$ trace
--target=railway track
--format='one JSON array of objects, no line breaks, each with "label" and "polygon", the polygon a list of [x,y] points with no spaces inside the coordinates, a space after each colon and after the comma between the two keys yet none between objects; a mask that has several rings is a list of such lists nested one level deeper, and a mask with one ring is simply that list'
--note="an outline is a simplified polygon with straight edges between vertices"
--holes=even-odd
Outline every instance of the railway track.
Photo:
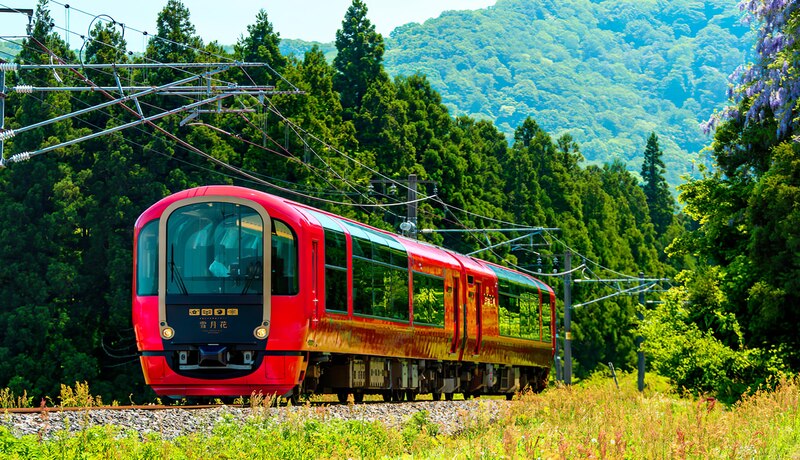
[{"label": "railway track", "polygon": [[379,401],[370,401],[360,404],[344,404],[315,401],[305,405],[272,407],[263,406],[219,405],[185,405],[181,406],[161,405],[13,408],[0,408],[0,427],[7,427],[14,436],[34,435],[48,440],[66,431],[75,434],[94,426],[116,426],[124,433],[135,433],[141,436],[156,433],[165,440],[197,432],[211,433],[216,425],[223,424],[272,423],[279,424],[300,418],[304,420],[315,419],[325,422],[356,420],[370,422],[379,421],[390,427],[402,427],[406,420],[421,411],[426,411],[428,420],[439,425],[441,433],[454,433],[470,425],[472,418],[480,417],[484,420],[495,419],[503,412],[502,408],[511,403],[504,400],[483,398],[474,400],[434,401],[422,401],[399,403],[386,403]]},{"label": "railway track", "polygon": [[49,413],[56,412],[66,412],[97,411],[104,410],[111,411],[132,410],[153,411],[173,409],[192,410],[212,409],[224,406],[243,408],[250,406],[233,405],[210,404],[206,405],[132,405],[122,406],[118,405],[114,406],[75,406],[71,407],[67,406],[46,407],[6,408],[0,408],[0,413],[23,414]]}]

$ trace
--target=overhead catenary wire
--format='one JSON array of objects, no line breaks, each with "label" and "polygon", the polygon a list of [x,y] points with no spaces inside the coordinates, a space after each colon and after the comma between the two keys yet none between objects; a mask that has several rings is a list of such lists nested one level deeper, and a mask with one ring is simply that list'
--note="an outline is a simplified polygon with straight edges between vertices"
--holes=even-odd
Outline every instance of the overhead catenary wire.
[{"label": "overhead catenary wire", "polygon": [[[385,203],[379,204],[351,203],[333,202],[332,203],[336,204],[345,205],[366,207],[375,206],[379,207],[392,206],[401,206],[409,204],[409,202],[399,202],[398,203],[388,204]],[[277,72],[274,71],[271,67],[267,65],[270,69],[284,81],[288,83],[291,87],[296,88],[296,86],[290,82]],[[153,36],[154,39],[162,39],[170,43],[177,45],[186,47],[186,45],[175,42],[167,39],[163,39],[163,37]],[[209,53],[204,50],[193,48],[197,51],[208,55],[214,53]],[[29,158],[29,155],[22,156],[16,158],[18,159],[25,159]],[[227,58],[224,56],[216,55],[216,56],[233,61],[232,59]],[[427,198],[422,198],[418,200],[412,200],[411,202],[422,201]],[[287,189],[283,189],[284,192],[292,193],[292,191]],[[91,14],[78,9],[75,10],[87,14]],[[111,45],[100,42],[104,44],[113,48],[118,49]],[[68,33],[76,33],[69,30],[64,30]],[[264,184],[269,186],[273,186],[275,184]],[[144,35],[147,35],[147,32],[143,32]],[[112,22],[116,22],[112,17]],[[191,148],[184,146],[185,148],[189,148],[191,151]],[[85,37],[81,36],[81,38],[86,39]],[[316,197],[309,197],[313,199]],[[133,30],[137,30],[132,28],[131,28]],[[59,4],[61,3],[55,2]],[[327,202],[331,202],[330,200]]]},{"label": "overhead catenary wire", "polygon": [[[319,200],[321,201],[341,205],[348,205],[366,207],[373,206],[378,207],[403,206],[410,203],[424,201],[429,199],[449,208],[483,219],[508,225],[522,227],[523,225],[486,216],[453,206],[445,202],[442,198],[437,195],[431,195],[415,200],[393,203],[368,204],[362,203],[346,203],[329,200]],[[173,138],[173,142],[176,142],[184,148],[205,157],[223,167],[229,168],[238,175],[263,185],[281,190],[287,193],[298,194],[295,191],[285,188],[280,187],[257,178],[247,176],[247,173],[238,168],[228,165],[223,162],[218,162],[211,156],[206,153],[199,150],[178,138]],[[208,55],[216,55],[205,50],[192,47],[188,45],[179,43],[160,37],[153,35],[149,35],[154,39],[160,39],[173,44],[193,49],[201,53]],[[285,117],[272,104],[269,108],[286,122],[291,124],[293,130],[298,134],[296,130],[298,128],[305,132],[305,131]],[[596,262],[591,261],[591,263],[603,269],[631,279],[635,277],[620,273],[603,266]],[[359,163],[357,160],[345,154],[337,149],[331,149],[340,154],[345,158],[355,163]],[[368,167],[367,168],[370,172],[381,177],[387,177],[373,169]],[[354,186],[340,175],[337,177],[350,187]],[[275,72],[281,79],[296,88],[294,85],[277,72]],[[317,197],[309,196],[299,193],[300,195],[310,199],[317,199]],[[566,245],[557,238],[550,234],[552,238],[567,247]],[[147,32],[139,31],[133,28],[127,27],[132,30],[139,32],[146,36]],[[162,131],[163,134],[169,137],[173,137],[173,134]],[[398,181],[397,186],[408,188],[403,183]],[[75,8],[78,12],[92,16],[91,14]],[[461,221],[456,219],[455,223],[465,227]],[[55,1],[52,2],[69,8],[69,6]],[[309,146],[303,137],[300,137],[306,147]],[[329,170],[337,174],[335,170],[328,165]],[[317,153],[312,147],[311,151],[319,158]],[[109,17],[112,23],[117,23],[110,16]],[[480,240],[476,238],[480,245],[484,244]],[[542,276],[550,274],[534,273]],[[230,59],[225,56],[219,56],[224,59]],[[577,268],[570,271],[571,273],[579,269]],[[126,27],[123,23],[118,23],[124,27]],[[152,127],[159,129],[156,125]],[[75,33],[69,30],[68,33]],[[152,125],[152,122],[145,122]],[[362,192],[360,196],[365,196]],[[314,136],[315,139],[320,140]],[[492,251],[496,256],[498,255]]]},{"label": "overhead catenary wire", "polygon": [[[233,60],[229,58],[184,44],[180,43],[155,35],[151,35],[152,39],[162,40],[168,43],[186,48],[193,49],[199,53],[207,55],[213,55],[224,59]],[[347,204],[348,205],[365,207],[374,206],[378,207],[391,206],[401,206],[409,204],[411,202],[422,201],[428,198],[423,198],[419,200],[413,200],[409,202],[400,202],[392,204],[386,204],[386,203],[370,205],[371,204],[357,203]],[[283,76],[268,66],[271,71],[293,88],[297,87],[289,81]],[[82,39],[86,40],[86,36],[81,35],[67,29],[64,29],[52,24],[52,26],[65,31],[66,33],[79,35]],[[93,17],[98,20],[102,15],[93,15],[78,8],[75,8],[76,11]],[[123,28],[127,28],[141,33],[145,36],[149,34],[145,31],[143,32],[119,22]],[[124,52],[125,51],[100,41],[91,39],[107,46]],[[65,4],[55,1],[52,2],[69,8]],[[112,23],[117,23],[114,19],[109,16],[105,15],[106,17],[110,18]],[[334,204],[346,204],[345,203],[338,202]],[[159,61],[152,60],[154,63]],[[28,158],[27,154],[24,158]]]}]

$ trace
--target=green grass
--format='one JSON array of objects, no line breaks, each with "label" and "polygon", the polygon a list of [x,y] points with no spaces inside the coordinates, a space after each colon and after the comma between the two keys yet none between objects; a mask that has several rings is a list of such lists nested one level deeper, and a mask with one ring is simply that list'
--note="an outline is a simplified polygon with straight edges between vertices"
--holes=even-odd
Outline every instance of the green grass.
[{"label": "green grass", "polygon": [[281,424],[263,416],[264,412],[256,410],[244,425],[230,417],[217,425],[211,434],[193,434],[165,441],[157,434],[142,437],[137,433],[110,426],[87,428],[73,434],[61,433],[52,440],[43,440],[35,436],[15,437],[5,428],[0,427],[0,458],[163,459],[302,459],[335,458],[347,459],[374,458],[602,458],[611,459],[634,458],[800,458],[800,384],[795,380],[779,382],[775,389],[748,396],[734,406],[726,406],[711,398],[689,399],[677,396],[662,379],[648,375],[648,389],[642,394],[636,391],[635,375],[623,375],[618,389],[609,378],[596,378],[568,387],[551,388],[541,394],[523,394],[505,407],[499,421],[490,422],[487,410],[463,414],[464,428],[454,435],[444,435],[424,410],[413,416],[399,429],[392,429],[379,422],[320,420],[318,416],[328,409],[323,406],[304,406]]}]

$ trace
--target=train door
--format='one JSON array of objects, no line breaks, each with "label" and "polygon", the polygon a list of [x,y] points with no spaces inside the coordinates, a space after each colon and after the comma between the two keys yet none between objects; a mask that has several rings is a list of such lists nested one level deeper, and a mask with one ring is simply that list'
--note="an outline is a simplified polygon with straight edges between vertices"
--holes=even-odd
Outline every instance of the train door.
[{"label": "train door", "polygon": [[320,314],[319,309],[319,285],[318,287],[319,279],[318,273],[319,267],[318,268],[319,252],[319,243],[316,239],[312,241],[312,260],[311,264],[312,280],[312,306],[313,310],[311,315],[312,319],[312,323],[311,324],[312,328],[316,326],[319,321]]},{"label": "train door", "polygon": [[475,315],[476,329],[474,355],[478,355],[480,352],[482,337],[482,313],[484,300],[484,296],[482,283],[479,280],[475,285]]},{"label": "train door", "polygon": [[461,334],[462,310],[460,294],[460,273],[456,272],[452,279],[452,302],[454,315],[453,316],[453,335],[450,353],[454,354],[459,352],[461,340]]}]

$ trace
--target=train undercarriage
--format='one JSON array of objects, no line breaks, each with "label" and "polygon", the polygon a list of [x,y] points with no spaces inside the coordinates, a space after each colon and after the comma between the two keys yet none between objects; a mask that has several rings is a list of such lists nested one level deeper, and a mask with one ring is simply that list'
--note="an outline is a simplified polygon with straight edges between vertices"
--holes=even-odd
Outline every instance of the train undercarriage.
[{"label": "train undercarriage", "polygon": [[301,385],[295,390],[299,395],[320,394],[336,394],[341,403],[347,402],[351,394],[354,403],[362,402],[365,395],[381,395],[386,402],[414,401],[419,394],[431,394],[433,400],[452,400],[455,394],[460,393],[466,399],[483,395],[504,395],[510,400],[515,393],[525,390],[542,391],[547,383],[549,368],[530,366],[515,366],[498,364],[394,358],[358,355],[345,355],[320,353],[307,356],[309,361]]}]

